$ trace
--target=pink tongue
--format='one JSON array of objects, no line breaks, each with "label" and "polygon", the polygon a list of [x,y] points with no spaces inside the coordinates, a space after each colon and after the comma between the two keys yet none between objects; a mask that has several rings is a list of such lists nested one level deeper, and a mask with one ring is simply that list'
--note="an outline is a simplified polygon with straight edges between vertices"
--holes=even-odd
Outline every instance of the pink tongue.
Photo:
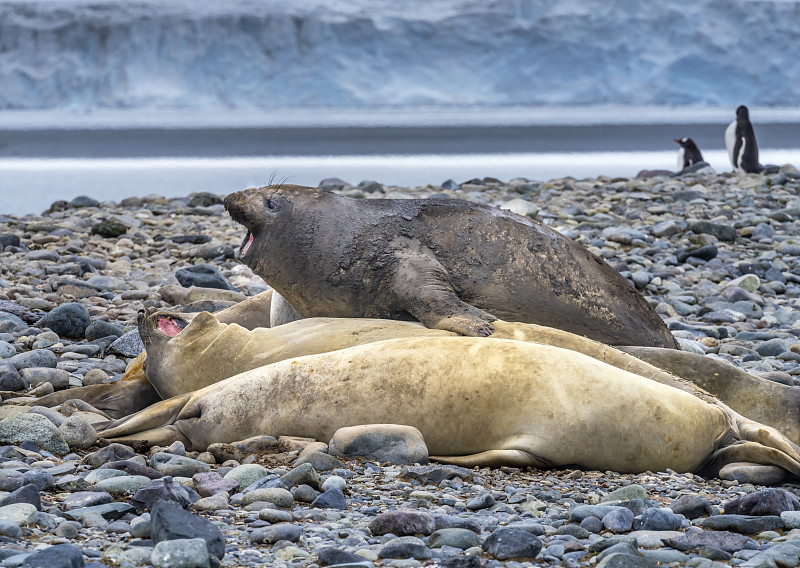
[{"label": "pink tongue", "polygon": [[177,326],[171,318],[160,318],[158,323],[158,327],[159,331],[168,336],[173,337],[177,335],[181,332],[181,328]]},{"label": "pink tongue", "polygon": [[246,253],[250,247],[254,239],[253,235],[251,233],[250,237],[245,245],[242,250],[241,255],[247,254]]}]

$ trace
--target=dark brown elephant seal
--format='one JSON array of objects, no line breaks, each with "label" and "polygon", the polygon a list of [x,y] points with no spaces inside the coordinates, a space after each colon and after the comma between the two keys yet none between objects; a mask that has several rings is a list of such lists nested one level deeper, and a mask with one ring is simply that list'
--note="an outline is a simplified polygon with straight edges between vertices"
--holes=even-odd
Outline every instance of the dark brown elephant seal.
[{"label": "dark brown elephant seal", "polygon": [[386,199],[353,199],[317,189],[283,185],[244,190],[227,196],[224,204],[233,219],[248,228],[239,257],[281,295],[303,317],[357,317],[420,320],[425,326],[471,336],[490,335],[494,319],[533,323],[569,331],[612,345],[637,345],[676,348],[676,342],[658,315],[638,292],[610,266],[583,247],[539,223],[498,208],[455,199],[398,200]]}]

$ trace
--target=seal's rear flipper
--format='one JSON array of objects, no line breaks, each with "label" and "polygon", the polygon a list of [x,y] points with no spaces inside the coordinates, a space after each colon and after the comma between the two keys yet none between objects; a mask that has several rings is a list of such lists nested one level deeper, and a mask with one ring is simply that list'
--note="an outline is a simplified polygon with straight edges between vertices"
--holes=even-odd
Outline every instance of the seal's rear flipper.
[{"label": "seal's rear flipper", "polygon": [[756,443],[777,450],[786,455],[794,462],[800,464],[800,448],[792,442],[779,431],[774,428],[761,424],[744,417],[738,417],[736,424],[740,435],[743,440]]},{"label": "seal's rear flipper", "polygon": [[141,378],[131,379],[123,379],[113,383],[106,383],[81,387],[59,391],[34,400],[29,404],[47,407],[54,407],[73,399],[79,399],[85,402],[113,418],[119,419],[129,415],[161,400],[161,398],[146,378],[142,371]]},{"label": "seal's rear flipper", "polygon": [[[134,414],[111,423],[107,429],[98,430],[99,435],[108,439],[128,436],[157,428],[168,426],[174,423],[180,413],[191,398],[191,394],[184,394],[156,403]],[[133,436],[131,440],[142,439]]]},{"label": "seal's rear flipper", "polygon": [[726,465],[739,462],[749,462],[754,464],[779,466],[795,476],[800,477],[800,462],[777,449],[768,447],[756,442],[741,441],[716,451],[712,456],[708,464],[702,469],[701,474],[718,478],[719,471]]},{"label": "seal's rear flipper", "polygon": [[72,399],[79,399],[102,411],[112,418],[121,418],[127,416],[161,400],[161,398],[147,379],[144,370],[144,364],[147,354],[143,352],[130,362],[123,377],[116,382],[91,385],[59,391],[33,400],[27,405],[36,405],[52,408]]},{"label": "seal's rear flipper", "polygon": [[751,374],[725,361],[714,359],[704,355],[670,349],[634,346],[625,346],[616,348],[661,369],[689,381],[711,394],[738,413],[749,419],[776,429],[784,436],[796,444],[800,441],[800,389],[771,381]]},{"label": "seal's rear flipper", "polygon": [[430,460],[446,464],[450,464],[468,468],[475,467],[499,467],[503,466],[516,467],[528,467],[549,468],[553,465],[546,460],[539,458],[524,450],[516,450],[506,449],[504,450],[491,450],[463,456],[430,456]]},{"label": "seal's rear flipper", "polygon": [[147,430],[126,436],[107,438],[112,442],[130,445],[136,442],[146,441],[152,446],[168,446],[177,441],[182,442],[187,448],[191,448],[191,443],[189,439],[182,435],[179,429],[172,426],[166,426],[158,428]]},{"label": "seal's rear flipper", "polygon": [[66,415],[66,409],[71,408],[73,412],[77,411],[90,412],[97,414],[107,419],[107,423],[111,423],[113,419],[119,417],[113,417],[83,400],[73,398],[65,401],[59,406],[59,411]]}]

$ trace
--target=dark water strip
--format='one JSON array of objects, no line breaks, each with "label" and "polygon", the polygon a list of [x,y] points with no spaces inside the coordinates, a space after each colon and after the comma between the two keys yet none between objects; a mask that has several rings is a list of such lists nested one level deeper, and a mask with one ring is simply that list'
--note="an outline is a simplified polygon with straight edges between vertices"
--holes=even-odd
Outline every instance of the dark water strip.
[{"label": "dark water strip", "polygon": [[[725,124],[680,124],[560,126],[497,126],[376,127],[234,128],[158,128],[18,130],[0,129],[0,158],[98,158],[266,156],[321,156],[405,154],[535,153],[552,152],[619,152],[668,150],[677,149],[672,139],[688,136],[694,139],[702,150],[723,149]],[[800,129],[796,123],[763,123],[755,126],[759,146],[766,148],[797,148],[800,144]]]}]

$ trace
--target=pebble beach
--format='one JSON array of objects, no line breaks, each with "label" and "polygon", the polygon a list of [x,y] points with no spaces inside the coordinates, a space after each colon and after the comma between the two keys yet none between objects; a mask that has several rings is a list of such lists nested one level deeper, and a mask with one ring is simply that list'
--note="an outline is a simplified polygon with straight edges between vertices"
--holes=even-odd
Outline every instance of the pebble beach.
[{"label": "pebble beach", "polygon": [[[326,442],[270,435],[191,453],[178,442],[169,447],[123,446],[98,438],[92,426],[108,419],[77,402],[48,410],[31,400],[60,390],[119,380],[142,349],[135,323],[140,308],[157,308],[184,312],[217,311],[268,289],[265,283],[235,257],[245,232],[224,212],[221,195],[199,193],[176,199],[153,195],[100,203],[86,196],[55,203],[42,215],[0,216],[0,548],[0,566],[149,566],[179,568],[218,566],[479,567],[578,566],[629,567],[661,566],[774,568],[800,565],[800,485],[766,468],[762,477],[711,479],[672,470],[634,474],[566,469],[468,469],[434,464],[404,464],[327,453]],[[734,175],[700,167],[677,176],[663,171],[643,172],[633,178],[473,180],[399,188],[368,180],[354,185],[338,179],[322,180],[320,187],[360,199],[450,197],[495,205],[542,222],[588,248],[621,273],[654,306],[684,350],[719,358],[753,374],[797,389],[800,382],[800,171],[789,164],[769,174]]]}]

